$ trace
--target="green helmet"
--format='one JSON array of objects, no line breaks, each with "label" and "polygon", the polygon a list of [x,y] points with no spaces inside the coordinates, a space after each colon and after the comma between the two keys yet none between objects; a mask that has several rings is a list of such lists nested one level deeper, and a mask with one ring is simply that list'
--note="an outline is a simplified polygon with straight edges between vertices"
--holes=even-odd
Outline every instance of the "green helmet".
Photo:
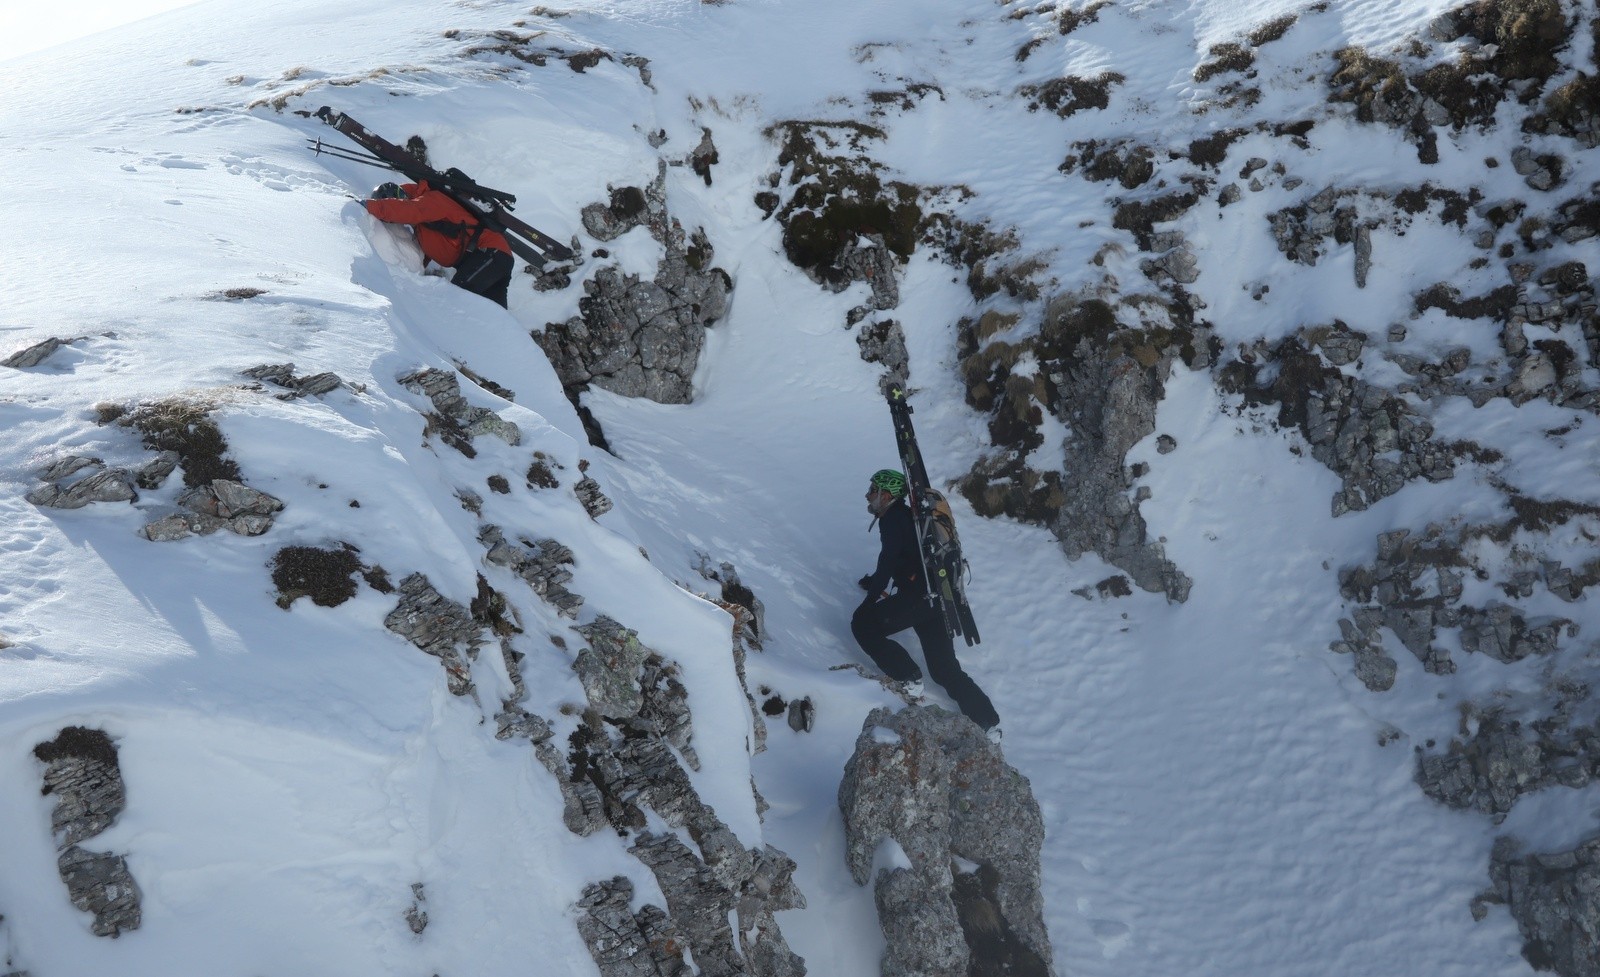
[{"label": "green helmet", "polygon": [[870,484],[873,488],[888,492],[897,498],[905,497],[907,490],[906,478],[903,473],[895,470],[883,469],[874,473],[870,479]]}]

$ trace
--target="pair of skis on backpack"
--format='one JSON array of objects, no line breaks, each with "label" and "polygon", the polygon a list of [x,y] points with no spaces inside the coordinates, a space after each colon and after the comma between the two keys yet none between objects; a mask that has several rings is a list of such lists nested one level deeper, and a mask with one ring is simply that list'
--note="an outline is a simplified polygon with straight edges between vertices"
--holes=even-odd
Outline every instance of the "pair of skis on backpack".
[{"label": "pair of skis on backpack", "polygon": [[953,637],[962,636],[969,647],[981,641],[965,592],[966,562],[963,557],[952,511],[943,494],[931,487],[918,445],[911,417],[913,410],[902,387],[893,384],[887,394],[902,469],[907,477],[907,503],[912,513],[918,539],[927,601],[938,604],[947,633]]},{"label": "pair of skis on backpack", "polygon": [[517,198],[511,194],[480,185],[458,169],[452,168],[439,172],[424,164],[408,151],[377,136],[348,115],[323,106],[314,115],[365,149],[367,154],[323,145],[320,139],[310,140],[316,153],[396,171],[416,182],[427,182],[430,186],[447,194],[472,215],[479,225],[502,234],[514,253],[540,271],[552,260],[566,262],[575,259],[572,249],[509,213]]}]

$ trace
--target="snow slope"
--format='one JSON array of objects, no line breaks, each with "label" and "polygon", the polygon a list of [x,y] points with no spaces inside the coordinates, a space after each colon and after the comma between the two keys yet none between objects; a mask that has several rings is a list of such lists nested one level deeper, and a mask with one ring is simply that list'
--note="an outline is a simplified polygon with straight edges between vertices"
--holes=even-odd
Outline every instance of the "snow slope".
[{"label": "snow slope", "polygon": [[[1355,0],[1306,9],[1286,0],[1118,3],[1065,37],[1045,9],[959,3],[591,2],[556,12],[503,2],[216,0],[0,67],[0,132],[14,233],[0,242],[0,355],[52,336],[81,338],[38,368],[0,372],[0,916],[0,951],[35,977],[89,974],[352,974],[592,972],[570,911],[585,883],[622,873],[659,904],[654,880],[615,837],[568,834],[555,784],[523,746],[494,740],[492,714],[511,681],[491,646],[473,667],[481,702],[448,695],[436,663],[382,628],[394,599],[366,587],[341,607],[275,606],[268,564],[280,546],[349,543],[396,578],[415,571],[464,604],[483,573],[521,615],[529,709],[573,731],[570,626],[506,571],[486,565],[462,488],[481,496],[483,521],[572,547],[583,622],[612,615],[682,667],[695,715],[696,786],[747,845],[770,842],[796,859],[808,906],[779,920],[812,974],[873,975],[882,947],[871,899],[846,873],[836,785],[867,711],[898,700],[835,664],[861,660],[847,629],[857,578],[875,556],[860,483],[895,457],[887,414],[845,319],[867,288],[828,294],[791,265],[753,196],[777,164],[768,125],[789,119],[863,117],[869,91],[927,81],[941,92],[885,117],[875,155],[909,182],[971,189],[960,216],[1012,229],[1062,291],[1099,279],[1093,255],[1127,238],[1110,226],[1105,198],[1123,191],[1056,172],[1072,140],[1128,136],[1175,148],[1236,121],[1321,119],[1294,173],[1311,188],[1333,183],[1481,185],[1492,200],[1521,188],[1510,166],[1483,172],[1481,158],[1510,152],[1499,132],[1441,141],[1442,162],[1424,174],[1402,138],[1329,109],[1312,65],[1347,43],[1385,50],[1423,29],[1447,3]],[[1492,839],[1509,828],[1543,849],[1571,845],[1595,829],[1592,788],[1529,798],[1504,826],[1433,804],[1414,786],[1412,748],[1454,732],[1460,700],[1504,687],[1537,694],[1552,664],[1469,659],[1446,681],[1402,654],[1395,691],[1370,693],[1327,648],[1342,612],[1336,570],[1369,559],[1378,532],[1501,510],[1481,471],[1410,487],[1363,512],[1329,516],[1339,479],[1198,373],[1177,370],[1157,420],[1180,450],[1160,455],[1149,438],[1128,460],[1148,463],[1146,519],[1196,585],[1188,602],[1093,596],[1114,568],[1092,556],[1069,562],[1046,530],[958,510],[984,642],[961,657],[1003,715],[1006,757],[1030,779],[1046,815],[1045,906],[1059,972],[1087,975],[1528,974],[1505,910],[1472,921]],[[730,313],[709,332],[692,405],[667,406],[592,391],[585,398],[616,454],[593,448],[530,331],[574,315],[581,287],[538,293],[518,282],[509,314],[420,272],[415,253],[356,205],[380,174],[306,152],[306,138],[338,138],[304,113],[326,103],[393,138],[421,133],[434,155],[518,196],[518,215],[562,239],[581,232],[577,209],[683,158],[709,126],[721,155],[709,186],[682,165],[667,169],[672,216],[706,230],[735,286]],[[1401,242],[1376,235],[1373,281],[1353,293],[1347,253],[1306,269],[1281,259],[1264,219],[1283,197],[1197,207],[1183,225],[1205,261],[1195,288],[1226,347],[1338,317],[1377,333],[1416,289],[1446,279],[1477,295],[1469,248],[1425,225]],[[181,396],[210,402],[248,483],[287,503],[271,533],[150,543],[134,531],[175,504],[177,479],[136,502],[56,512],[25,503],[41,465],[70,453],[135,464],[147,456],[128,429],[96,424],[94,406]],[[98,846],[125,852],[145,895],[143,927],[114,941],[94,937],[58,882],[34,745],[76,722],[116,737],[130,804]],[[921,251],[905,266],[896,318],[907,329],[918,426],[936,482],[960,476],[988,446],[955,370],[955,321],[979,309],[956,270]],[[1564,454],[1529,437],[1571,415],[1539,402],[1438,418],[1511,455],[1502,472],[1531,494],[1598,503],[1593,442],[1580,431]],[[728,658],[727,621],[694,566],[728,560],[766,605],[767,643],[749,662],[751,685],[818,704],[813,733],[772,723],[766,752],[750,757],[751,721]],[[423,435],[425,401],[396,382],[405,371],[458,363],[516,396],[462,380],[465,397],[521,427],[520,446],[479,438],[472,460]],[[1195,111],[1212,94],[1192,77],[1210,47],[1288,13],[1302,20],[1261,55],[1262,101],[1240,110]],[[1109,109],[1060,119],[1014,96],[1018,84],[1107,70],[1126,75]],[[302,373],[335,371],[348,385],[324,397],[283,402],[245,385],[240,369],[293,360]],[[648,57],[650,81],[622,62],[535,67],[492,49],[498,30],[537,35],[532,46]],[[627,271],[650,275],[660,248],[640,229],[607,247]],[[617,507],[592,521],[570,494],[581,460]],[[1413,343],[1493,342],[1439,317],[1412,323]],[[564,465],[561,490],[521,489],[534,450]],[[430,928],[418,939],[402,920],[413,882],[426,882]],[[1225,171],[1263,150],[1251,136],[1232,147]],[[1591,632],[1594,613],[1581,603],[1559,610]],[[1131,251],[1105,267],[1136,279]],[[772,808],[757,817],[750,776]]]}]

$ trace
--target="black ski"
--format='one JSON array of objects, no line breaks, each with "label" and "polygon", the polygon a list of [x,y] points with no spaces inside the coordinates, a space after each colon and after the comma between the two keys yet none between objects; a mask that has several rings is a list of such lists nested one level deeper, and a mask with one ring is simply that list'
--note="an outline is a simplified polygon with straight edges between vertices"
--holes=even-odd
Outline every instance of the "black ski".
[{"label": "black ski", "polygon": [[933,490],[919,449],[911,419],[912,408],[903,389],[896,384],[888,390],[887,398],[894,427],[898,451],[908,484],[908,500],[921,546],[922,566],[928,601],[939,603],[948,635],[962,635],[969,647],[981,641],[964,589],[965,560],[961,556],[959,541],[952,535],[949,540],[941,541],[932,526],[936,506],[943,501],[943,495]]},{"label": "black ski", "polygon": [[372,153],[370,157],[348,151],[323,146],[320,139],[313,141],[316,152],[394,170],[417,182],[425,181],[431,186],[449,195],[483,225],[504,235],[514,253],[541,270],[549,260],[570,261],[575,257],[571,249],[511,214],[516,198],[511,194],[480,185],[458,169],[451,168],[441,173],[425,165],[408,151],[377,136],[348,115],[323,106],[314,115]]}]

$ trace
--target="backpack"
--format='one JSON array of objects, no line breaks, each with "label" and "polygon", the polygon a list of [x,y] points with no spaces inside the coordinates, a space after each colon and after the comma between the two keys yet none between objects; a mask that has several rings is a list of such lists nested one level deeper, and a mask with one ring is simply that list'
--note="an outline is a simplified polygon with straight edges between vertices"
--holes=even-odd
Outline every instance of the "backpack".
[{"label": "backpack", "polygon": [[[916,491],[917,505],[915,512],[920,533],[919,542],[928,577],[927,584],[930,593],[947,602],[952,610],[966,603],[964,589],[969,567],[963,555],[952,509],[945,496],[930,486]],[[964,628],[956,628],[957,633],[962,633]]]}]

